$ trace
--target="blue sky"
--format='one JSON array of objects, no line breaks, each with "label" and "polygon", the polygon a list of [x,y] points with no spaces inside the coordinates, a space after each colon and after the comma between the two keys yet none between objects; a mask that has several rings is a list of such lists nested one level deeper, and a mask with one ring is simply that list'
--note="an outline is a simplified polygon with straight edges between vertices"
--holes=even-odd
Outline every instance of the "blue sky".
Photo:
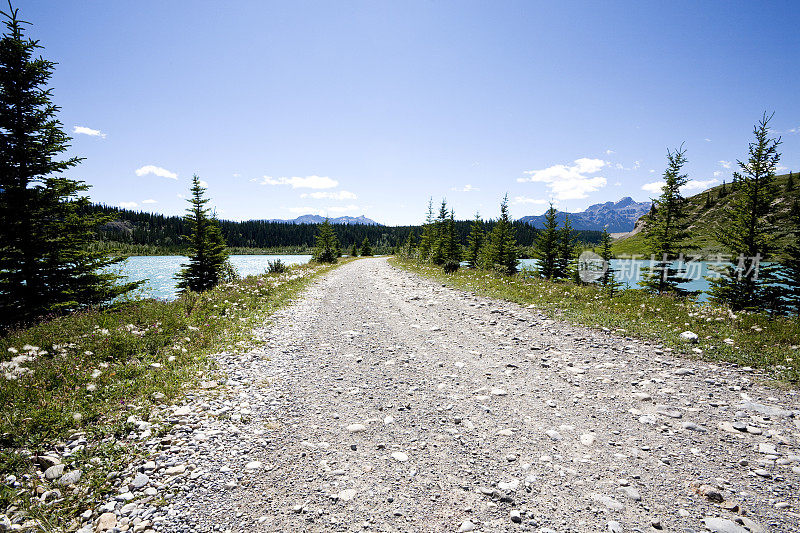
[{"label": "blue sky", "polygon": [[626,196],[648,200],[665,166],[666,150],[685,143],[694,193],[732,175],[736,158],[745,158],[753,126],[765,110],[776,113],[771,126],[783,137],[783,167],[800,171],[800,4],[796,2],[478,2],[460,1],[346,2],[17,1],[23,19],[34,23],[28,34],[41,40],[44,56],[59,63],[52,79],[55,102],[62,107],[60,118],[74,138],[72,152],[87,159],[69,175],[89,182],[93,201],[170,214],[181,214],[191,175],[196,172],[208,185],[208,193],[223,219],[290,218],[310,212],[331,215],[364,215],[386,224],[420,223],[429,197],[448,199],[458,218],[497,217],[499,200],[508,192],[514,217],[541,213],[551,199],[562,209],[573,210]]}]

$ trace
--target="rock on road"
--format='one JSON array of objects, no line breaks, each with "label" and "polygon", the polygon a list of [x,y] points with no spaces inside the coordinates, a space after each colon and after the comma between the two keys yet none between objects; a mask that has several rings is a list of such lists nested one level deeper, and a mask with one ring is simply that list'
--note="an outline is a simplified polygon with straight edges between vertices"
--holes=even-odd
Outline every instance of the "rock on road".
[{"label": "rock on road", "polygon": [[538,311],[450,289],[390,266],[384,258],[362,259],[333,270],[255,333],[265,345],[243,356],[221,354],[217,360],[228,381],[212,395],[194,392],[176,412],[173,445],[156,454],[150,467],[169,503],[148,515],[156,531],[665,531],[797,531],[800,527],[800,450],[800,413],[795,393],[762,387],[745,368],[677,358],[649,343],[550,320]]}]

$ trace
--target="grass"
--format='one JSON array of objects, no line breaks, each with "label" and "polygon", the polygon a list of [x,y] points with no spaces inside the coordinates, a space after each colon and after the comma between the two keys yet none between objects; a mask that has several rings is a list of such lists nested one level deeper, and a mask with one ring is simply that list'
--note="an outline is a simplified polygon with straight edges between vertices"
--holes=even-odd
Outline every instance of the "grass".
[{"label": "grass", "polygon": [[[679,353],[714,361],[723,361],[765,370],[770,378],[790,387],[800,385],[800,320],[797,316],[772,318],[760,313],[731,313],[727,308],[665,296],[654,295],[638,289],[627,290],[610,297],[596,286],[547,281],[523,275],[503,276],[491,272],[462,269],[453,274],[444,274],[440,268],[394,257],[391,264],[456,288],[525,305],[532,305],[551,317],[594,328],[607,328],[626,335],[661,344]],[[700,336],[697,344],[689,345],[680,340],[679,334],[687,329]]]},{"label": "grass", "polygon": [[[75,517],[113,489],[106,476],[139,451],[127,438],[132,426],[125,421],[132,414],[147,422],[155,403],[173,401],[215,370],[208,355],[223,350],[245,350],[252,341],[250,331],[297,295],[311,280],[334,267],[329,265],[305,265],[292,267],[285,273],[245,277],[201,294],[191,293],[171,302],[148,299],[125,302],[107,309],[95,309],[43,321],[26,329],[11,332],[0,338],[0,361],[4,361],[0,377],[0,513],[11,509],[37,521],[45,529],[68,527]],[[82,469],[81,483],[74,493],[61,488],[65,499],[55,508],[41,506],[31,494],[54,487],[39,477],[32,458],[52,450],[76,434],[82,434],[87,441],[86,449],[64,460],[68,469]]]}]

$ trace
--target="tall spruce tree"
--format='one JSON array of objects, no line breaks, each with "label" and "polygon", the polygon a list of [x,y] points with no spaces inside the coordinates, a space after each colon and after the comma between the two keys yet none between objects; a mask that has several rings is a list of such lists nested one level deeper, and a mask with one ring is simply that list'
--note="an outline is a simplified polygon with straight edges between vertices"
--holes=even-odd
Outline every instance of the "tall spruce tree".
[{"label": "tall spruce tree", "polygon": [[372,256],[373,255],[373,251],[369,241],[368,237],[365,237],[362,243],[360,251],[361,256],[366,257]]},{"label": "tall spruce tree", "polygon": [[556,267],[554,277],[560,279],[570,279],[570,265],[575,257],[576,245],[576,238],[568,215],[565,215],[565,220],[563,228],[558,233]]},{"label": "tall spruce tree", "polygon": [[477,212],[473,221],[468,238],[466,253],[466,260],[468,268],[475,269],[480,266],[481,255],[481,251],[484,241],[484,237],[483,224],[479,214]]},{"label": "tall spruce tree", "polygon": [[749,144],[749,156],[747,162],[737,161],[740,171],[734,174],[735,192],[715,237],[731,254],[732,260],[714,269],[720,277],[710,277],[710,293],[712,301],[729,305],[733,310],[763,310],[774,312],[780,309],[779,293],[776,289],[776,266],[763,264],[764,258],[774,251],[775,228],[769,216],[771,204],[776,196],[775,173],[780,157],[778,147],[781,143],[780,138],[771,138],[769,124],[772,116],[765,113],[753,130],[755,140]]},{"label": "tall spruce tree", "polygon": [[436,265],[441,265],[447,260],[446,239],[447,241],[448,223],[447,225],[448,213],[447,204],[444,198],[441,203],[439,212],[434,224],[434,239],[431,254],[431,262]]},{"label": "tall spruce tree", "polygon": [[536,241],[536,254],[539,261],[537,270],[540,276],[548,279],[552,279],[557,276],[558,271],[557,267],[558,253],[558,232],[557,211],[551,202],[549,209],[545,214],[545,219],[544,226],[538,235]]},{"label": "tall spruce tree", "polygon": [[794,172],[790,171],[785,188],[787,192],[793,191],[795,186],[793,173]]},{"label": "tall spruce tree", "polygon": [[58,175],[78,165],[81,158],[58,159],[69,146],[70,139],[57,117],[60,108],[51,102],[52,89],[46,88],[56,64],[35,55],[41,47],[38,42],[25,37],[23,27],[26,23],[18,18],[18,10],[9,5],[9,12],[1,12],[6,29],[0,41],[0,329],[52,313],[61,313],[107,302],[135,288],[141,283],[118,284],[119,276],[102,269],[120,260],[106,257],[102,251],[90,247],[96,229],[110,220],[108,216],[90,212],[88,198],[80,195],[89,189],[87,184]]},{"label": "tall spruce tree", "polygon": [[721,188],[719,192],[719,198],[723,198],[723,197],[727,196],[727,191],[728,193],[726,186],[726,182],[727,181],[723,180]]},{"label": "tall spruce tree", "polygon": [[506,195],[501,203],[500,209],[501,213],[500,217],[494,225],[486,240],[484,254],[485,268],[504,274],[511,275],[516,273],[518,269],[518,248],[508,209],[508,195]]},{"label": "tall spruce tree", "polygon": [[229,257],[219,224],[210,214],[210,210],[205,206],[210,200],[204,196],[206,189],[201,185],[199,177],[195,174],[192,178],[191,197],[187,200],[190,204],[185,219],[191,231],[189,238],[189,262],[182,265],[182,269],[176,276],[178,288],[182,291],[202,292],[211,289],[221,281],[225,270],[225,265]]},{"label": "tall spruce tree", "polygon": [[319,226],[318,233],[316,239],[316,246],[312,255],[312,259],[317,262],[326,263],[336,263],[341,254],[340,245],[329,219],[326,218],[322,225]]},{"label": "tall spruce tree", "polygon": [[428,206],[425,223],[424,223],[418,249],[418,259],[421,261],[426,262],[430,260],[436,238],[435,229],[435,223],[432,198],[429,198]]},{"label": "tall spruce tree", "polygon": [[353,257],[357,257],[359,254],[359,249],[357,243],[353,242],[350,252],[350,256]]},{"label": "tall spruce tree", "polygon": [[454,217],[454,210],[451,209],[449,216],[446,222],[444,241],[445,259],[444,263],[460,263],[461,259],[461,245],[456,231],[456,227]]},{"label": "tall spruce tree", "polygon": [[667,155],[668,166],[664,173],[664,182],[661,195],[653,200],[654,214],[648,219],[644,229],[644,238],[653,257],[652,266],[646,268],[646,277],[639,284],[652,292],[661,293],[667,292],[686,296],[689,292],[679,286],[691,280],[686,277],[686,268],[676,264],[677,260],[681,259],[680,254],[686,248],[685,241],[689,236],[686,209],[687,202],[680,190],[688,181],[688,175],[680,173],[686,161],[685,150],[682,146],[673,152],[668,150]]},{"label": "tall spruce tree", "polygon": [[617,292],[620,285],[616,278],[615,271],[611,264],[613,257],[611,246],[611,237],[606,228],[604,227],[600,243],[601,247],[601,251],[600,255],[603,260],[603,271],[599,281],[604,290],[612,297]]}]

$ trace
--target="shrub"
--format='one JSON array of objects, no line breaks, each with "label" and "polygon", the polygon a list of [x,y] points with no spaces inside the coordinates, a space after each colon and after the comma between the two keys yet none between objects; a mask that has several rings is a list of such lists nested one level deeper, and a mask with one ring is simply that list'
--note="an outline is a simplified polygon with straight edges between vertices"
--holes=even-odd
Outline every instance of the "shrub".
[{"label": "shrub", "polygon": [[452,260],[445,262],[443,265],[443,269],[446,274],[451,274],[455,272],[460,268],[460,263],[457,261]]},{"label": "shrub", "polygon": [[278,258],[273,261],[268,261],[267,273],[273,274],[274,273],[281,274],[287,272],[288,266]]}]

